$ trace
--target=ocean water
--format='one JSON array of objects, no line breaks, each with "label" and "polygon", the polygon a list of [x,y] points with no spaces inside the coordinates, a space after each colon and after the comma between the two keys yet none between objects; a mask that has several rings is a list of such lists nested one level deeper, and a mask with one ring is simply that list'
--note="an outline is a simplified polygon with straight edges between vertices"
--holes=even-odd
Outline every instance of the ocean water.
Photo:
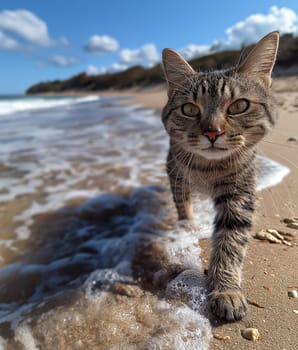
[{"label": "ocean water", "polygon": [[[211,236],[214,212],[212,204],[207,200],[195,200],[195,222],[177,224],[165,171],[165,161],[168,144],[158,113],[135,106],[121,106],[118,99],[93,96],[77,97],[33,97],[5,96],[0,98],[0,330],[0,349],[207,349],[211,336],[211,326],[204,313],[206,296],[204,277],[201,272],[199,239]],[[289,171],[285,166],[260,156],[258,190],[278,184]]]}]

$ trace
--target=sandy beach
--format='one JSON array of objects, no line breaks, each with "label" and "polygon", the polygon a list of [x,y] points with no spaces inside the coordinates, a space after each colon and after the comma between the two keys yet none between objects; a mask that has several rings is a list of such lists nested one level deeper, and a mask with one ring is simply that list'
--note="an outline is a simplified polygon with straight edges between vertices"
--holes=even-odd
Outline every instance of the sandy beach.
[{"label": "sandy beach", "polygon": [[[258,207],[252,235],[262,229],[272,228],[290,233],[294,236],[291,247],[281,244],[272,244],[252,238],[250,242],[243,273],[243,289],[248,299],[251,303],[248,315],[240,322],[221,325],[213,325],[213,333],[216,337],[212,340],[210,349],[237,350],[251,349],[291,350],[297,347],[298,339],[297,333],[298,325],[298,299],[292,299],[288,297],[288,291],[292,289],[298,289],[297,250],[298,231],[287,227],[281,219],[298,216],[298,77],[275,78],[273,86],[279,112],[279,120],[275,130],[259,145],[259,152],[287,166],[291,171],[282,183],[272,188],[261,191],[258,195]],[[115,96],[130,97],[124,103],[134,103],[139,104],[146,108],[161,110],[166,100],[166,91],[164,86],[161,86],[142,90],[138,89],[99,93],[103,96]],[[260,339],[255,342],[244,339],[241,335],[241,331],[247,327],[253,327],[258,329],[260,333]],[[207,267],[209,240],[202,240],[200,244],[203,249],[203,261]],[[222,337],[227,340],[216,339]]]},{"label": "sandy beach", "polygon": [[[0,270],[0,345],[9,350],[95,349],[100,350],[112,349],[139,350],[207,349],[242,350],[250,349],[291,350],[297,347],[298,299],[288,298],[288,291],[298,288],[297,255],[298,231],[284,224],[283,219],[298,216],[298,122],[298,77],[275,79],[273,87],[279,112],[279,121],[274,131],[260,144],[259,153],[289,168],[290,172],[279,185],[258,192],[257,212],[243,272],[243,290],[249,302],[249,313],[241,322],[225,324],[213,323],[211,328],[204,311],[206,297],[205,280],[201,271],[208,266],[210,239],[212,229],[213,207],[203,201],[199,201],[193,223],[177,224],[165,169],[165,159],[168,146],[168,140],[159,117],[167,98],[165,85],[142,89],[85,93],[69,91],[59,96],[36,97],[14,104],[16,111],[1,118],[3,147],[0,151],[2,172],[0,198],[0,219],[2,232]],[[269,228],[283,231],[291,245],[273,244],[253,238],[256,232]],[[258,328],[261,338],[255,342],[244,339],[240,332],[247,327]],[[179,282],[184,270],[189,271],[192,279],[184,290],[177,287]],[[16,113],[19,106],[25,106],[37,108]]]},{"label": "sandy beach", "polygon": [[0,46],[2,68],[0,94],[0,350],[298,350],[298,1],[194,1],[94,1],[90,2],[26,1],[7,1],[2,1],[0,13]]}]

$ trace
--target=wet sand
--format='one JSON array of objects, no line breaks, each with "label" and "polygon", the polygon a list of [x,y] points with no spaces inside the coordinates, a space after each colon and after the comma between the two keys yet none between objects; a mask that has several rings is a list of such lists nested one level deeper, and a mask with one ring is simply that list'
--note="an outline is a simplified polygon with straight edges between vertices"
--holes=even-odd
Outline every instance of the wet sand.
[{"label": "wet sand", "polygon": [[[282,183],[272,188],[261,191],[258,195],[258,208],[252,235],[261,229],[274,228],[294,235],[293,246],[289,247],[281,244],[272,244],[252,238],[248,250],[243,272],[243,289],[250,302],[261,307],[250,305],[248,315],[242,321],[233,324],[213,325],[213,334],[217,336],[229,336],[228,340],[212,339],[210,350],[219,349],[228,350],[252,349],[291,350],[297,347],[298,337],[297,338],[298,316],[293,310],[298,310],[298,299],[290,299],[287,294],[289,289],[298,289],[297,250],[297,242],[298,234],[297,230],[289,228],[280,221],[284,218],[298,216],[298,77],[275,79],[273,87],[279,111],[279,121],[273,132],[259,145],[259,152],[287,166],[292,171]],[[125,91],[108,91],[98,94],[104,96],[116,96],[129,97],[122,103],[139,104],[146,108],[161,110],[166,100],[166,91],[164,85],[151,88],[143,89],[133,89]],[[253,342],[242,338],[240,331],[246,327],[258,328],[261,335],[259,341]],[[203,263],[207,265],[209,250],[209,240],[201,241]]]}]

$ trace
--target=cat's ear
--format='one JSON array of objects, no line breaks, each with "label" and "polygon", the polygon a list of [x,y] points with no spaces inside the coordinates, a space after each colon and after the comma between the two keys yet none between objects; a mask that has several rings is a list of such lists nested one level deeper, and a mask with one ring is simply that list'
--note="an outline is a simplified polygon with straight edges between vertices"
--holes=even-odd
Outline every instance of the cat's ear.
[{"label": "cat's ear", "polygon": [[170,94],[173,90],[177,90],[182,84],[188,78],[196,72],[193,69],[181,55],[175,51],[171,49],[165,48],[162,53],[163,65],[164,74],[168,84],[168,94]]},{"label": "cat's ear", "polygon": [[270,33],[261,39],[249,53],[245,60],[240,65],[237,70],[241,73],[257,79],[267,87],[271,87],[271,75],[276,58],[278,48],[279,40],[279,33],[276,31]]}]

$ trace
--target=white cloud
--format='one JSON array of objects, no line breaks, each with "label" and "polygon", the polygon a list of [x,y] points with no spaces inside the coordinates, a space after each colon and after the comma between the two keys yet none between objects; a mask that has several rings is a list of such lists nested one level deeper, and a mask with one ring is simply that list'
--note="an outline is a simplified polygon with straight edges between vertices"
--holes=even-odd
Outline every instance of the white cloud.
[{"label": "white cloud", "polygon": [[20,48],[20,46],[17,41],[12,38],[11,38],[7,36],[1,31],[0,32],[0,49],[9,50],[16,50]]},{"label": "white cloud", "polygon": [[128,65],[117,62],[114,63],[107,69],[111,72],[117,72],[125,70],[128,68]]},{"label": "white cloud", "polygon": [[118,41],[115,39],[107,35],[103,35],[101,36],[97,35],[93,35],[88,41],[86,45],[85,44],[85,49],[86,51],[98,54],[102,54],[117,51],[119,47]]},{"label": "white cloud", "polygon": [[103,74],[107,72],[107,69],[103,67],[98,67],[91,65],[89,65],[86,70],[86,74],[89,75],[98,75]]},{"label": "white cloud", "polygon": [[156,48],[154,44],[147,44],[137,49],[125,49],[121,50],[120,54],[120,58],[119,62],[115,62],[107,67],[98,67],[91,65],[88,66],[86,70],[86,74],[91,75],[96,75],[106,73],[113,73],[123,71],[127,69],[131,66],[138,64],[145,65],[149,67],[158,62],[159,60],[159,56]]},{"label": "white cloud", "polygon": [[211,46],[209,45],[202,45],[190,44],[185,47],[179,50],[178,51],[188,60],[192,59],[193,58],[208,54],[210,52]]},{"label": "white cloud", "polygon": [[281,34],[288,33],[298,34],[298,15],[291,9],[284,7],[271,6],[267,14],[256,13],[249,16],[226,29],[227,38],[224,40],[216,40],[210,45],[204,45],[190,44],[179,50],[179,51],[187,60],[207,54],[211,52],[220,51],[226,49],[239,49],[243,44],[247,45],[255,43],[271,31],[278,30]]},{"label": "white cloud", "polygon": [[66,67],[74,65],[78,63],[79,61],[77,58],[73,57],[68,57],[60,55],[55,55],[57,56],[53,56],[49,61],[50,64],[61,67]]},{"label": "white cloud", "polygon": [[98,67],[91,65],[88,66],[86,70],[86,74],[89,75],[98,75],[106,73],[113,73],[122,71],[127,69],[128,67],[129,66],[116,62],[107,67]]},{"label": "white cloud", "polygon": [[292,10],[285,7],[279,8],[276,6],[272,6],[269,10],[268,14],[262,14],[258,13],[249,16],[243,20],[226,29],[227,40],[221,43],[224,47],[235,48],[239,48],[243,44],[249,44],[257,42],[261,37],[272,31],[277,30],[282,34],[285,33],[297,33],[298,15]]},{"label": "white cloud", "polygon": [[159,55],[156,48],[154,44],[147,44],[137,49],[125,49],[121,50],[120,55],[120,63],[123,64],[127,65],[144,64],[150,65],[150,64],[158,62],[160,59]]},{"label": "white cloud", "polygon": [[0,12],[0,29],[12,33],[21,37],[32,43],[42,46],[51,46],[56,43],[50,38],[48,31],[47,24],[30,11],[21,9],[19,10],[5,10]]}]

